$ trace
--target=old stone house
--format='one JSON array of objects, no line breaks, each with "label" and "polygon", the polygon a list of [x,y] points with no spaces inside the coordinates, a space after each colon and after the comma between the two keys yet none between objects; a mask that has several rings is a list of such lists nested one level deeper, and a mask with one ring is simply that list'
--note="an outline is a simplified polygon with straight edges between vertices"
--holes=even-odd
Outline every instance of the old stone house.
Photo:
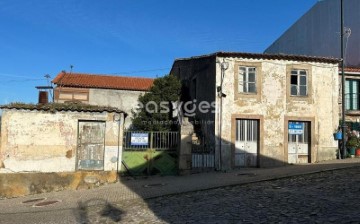
[{"label": "old stone house", "polygon": [[183,106],[183,115],[190,117],[198,127],[198,134],[204,137],[204,144],[215,146],[215,152],[216,168],[226,170],[238,167],[268,167],[282,165],[288,163],[312,163],[336,158],[337,143],[333,138],[333,132],[338,127],[339,117],[338,99],[339,95],[338,86],[338,60],[329,58],[283,55],[258,54],[230,52],[218,52],[212,54],[175,60],[171,72],[182,80],[184,90],[182,99],[183,103],[190,102],[192,107]]},{"label": "old stone house", "polygon": [[2,109],[1,132],[0,159],[1,168],[10,172],[60,172],[89,171],[117,171],[121,168],[122,138],[126,113],[120,110],[115,108],[70,104],[66,105],[62,104],[33,105],[23,104],[11,104],[0,107]]},{"label": "old stone house", "polygon": [[60,103],[69,102],[79,102],[92,105],[106,106],[115,107],[130,115],[125,119],[125,127],[128,128],[131,124],[131,110],[136,108],[139,96],[147,92],[153,84],[153,79],[149,78],[127,77],[120,76],[100,75],[77,73],[72,73],[60,72],[52,82],[56,85],[54,92],[54,102]]}]

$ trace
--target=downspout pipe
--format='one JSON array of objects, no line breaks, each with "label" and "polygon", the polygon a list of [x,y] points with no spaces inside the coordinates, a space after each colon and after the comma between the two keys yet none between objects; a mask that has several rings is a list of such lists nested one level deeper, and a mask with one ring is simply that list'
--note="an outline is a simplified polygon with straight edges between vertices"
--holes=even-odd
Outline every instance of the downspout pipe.
[{"label": "downspout pipe", "polygon": [[345,1],[341,0],[341,31],[340,29],[341,37],[341,65],[342,69],[341,73],[342,81],[342,122],[341,126],[342,128],[342,142],[341,149],[342,153],[339,153],[339,159],[344,158],[342,159],[346,158],[346,136],[345,138],[346,132],[345,113],[346,108],[345,107],[345,81],[346,83],[344,71],[345,69],[344,49],[344,2]]}]

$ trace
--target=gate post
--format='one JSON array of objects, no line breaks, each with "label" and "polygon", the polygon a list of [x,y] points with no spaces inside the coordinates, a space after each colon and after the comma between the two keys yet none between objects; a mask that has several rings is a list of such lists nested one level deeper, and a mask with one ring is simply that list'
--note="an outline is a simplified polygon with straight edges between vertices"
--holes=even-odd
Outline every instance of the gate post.
[{"label": "gate post", "polygon": [[186,175],[191,173],[192,161],[192,136],[194,132],[194,129],[193,124],[188,121],[188,118],[183,118],[183,121],[180,127],[180,145],[178,151],[178,156],[179,160],[178,164],[179,166],[179,174],[182,175]]}]

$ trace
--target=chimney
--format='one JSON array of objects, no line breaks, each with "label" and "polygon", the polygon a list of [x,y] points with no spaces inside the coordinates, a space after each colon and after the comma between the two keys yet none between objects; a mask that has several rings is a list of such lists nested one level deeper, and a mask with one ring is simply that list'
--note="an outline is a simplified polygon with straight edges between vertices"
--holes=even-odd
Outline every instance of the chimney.
[{"label": "chimney", "polygon": [[[49,91],[54,89],[53,88],[52,86],[36,86],[35,88],[39,90],[38,103],[39,104],[48,104],[49,102]],[[51,95],[51,92],[50,93]]]},{"label": "chimney", "polygon": [[49,103],[48,100],[48,91],[39,91],[39,95],[38,102],[40,104],[45,104]]}]

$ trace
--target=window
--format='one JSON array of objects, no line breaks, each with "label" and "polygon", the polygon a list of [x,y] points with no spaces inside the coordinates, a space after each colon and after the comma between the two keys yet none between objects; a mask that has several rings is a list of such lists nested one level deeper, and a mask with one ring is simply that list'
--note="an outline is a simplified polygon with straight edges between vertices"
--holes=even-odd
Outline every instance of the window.
[{"label": "window", "polygon": [[345,85],[345,106],[346,110],[359,110],[359,80],[346,80]]},{"label": "window", "polygon": [[87,103],[89,100],[89,90],[87,89],[66,88],[65,87],[61,88],[58,87],[54,89],[55,95],[55,102],[80,102]]},{"label": "window", "polygon": [[233,67],[234,73],[233,72],[234,78],[234,86],[233,84],[234,92],[234,101],[240,104],[247,100],[260,102],[261,100],[262,84],[261,86],[262,80],[262,62],[253,62],[237,61]]},{"label": "window", "polygon": [[291,70],[290,85],[291,83],[291,96],[306,96],[308,95],[307,80],[307,74],[306,70]]},{"label": "window", "polygon": [[239,67],[238,80],[238,92],[241,93],[256,93],[256,68],[254,67]]}]

